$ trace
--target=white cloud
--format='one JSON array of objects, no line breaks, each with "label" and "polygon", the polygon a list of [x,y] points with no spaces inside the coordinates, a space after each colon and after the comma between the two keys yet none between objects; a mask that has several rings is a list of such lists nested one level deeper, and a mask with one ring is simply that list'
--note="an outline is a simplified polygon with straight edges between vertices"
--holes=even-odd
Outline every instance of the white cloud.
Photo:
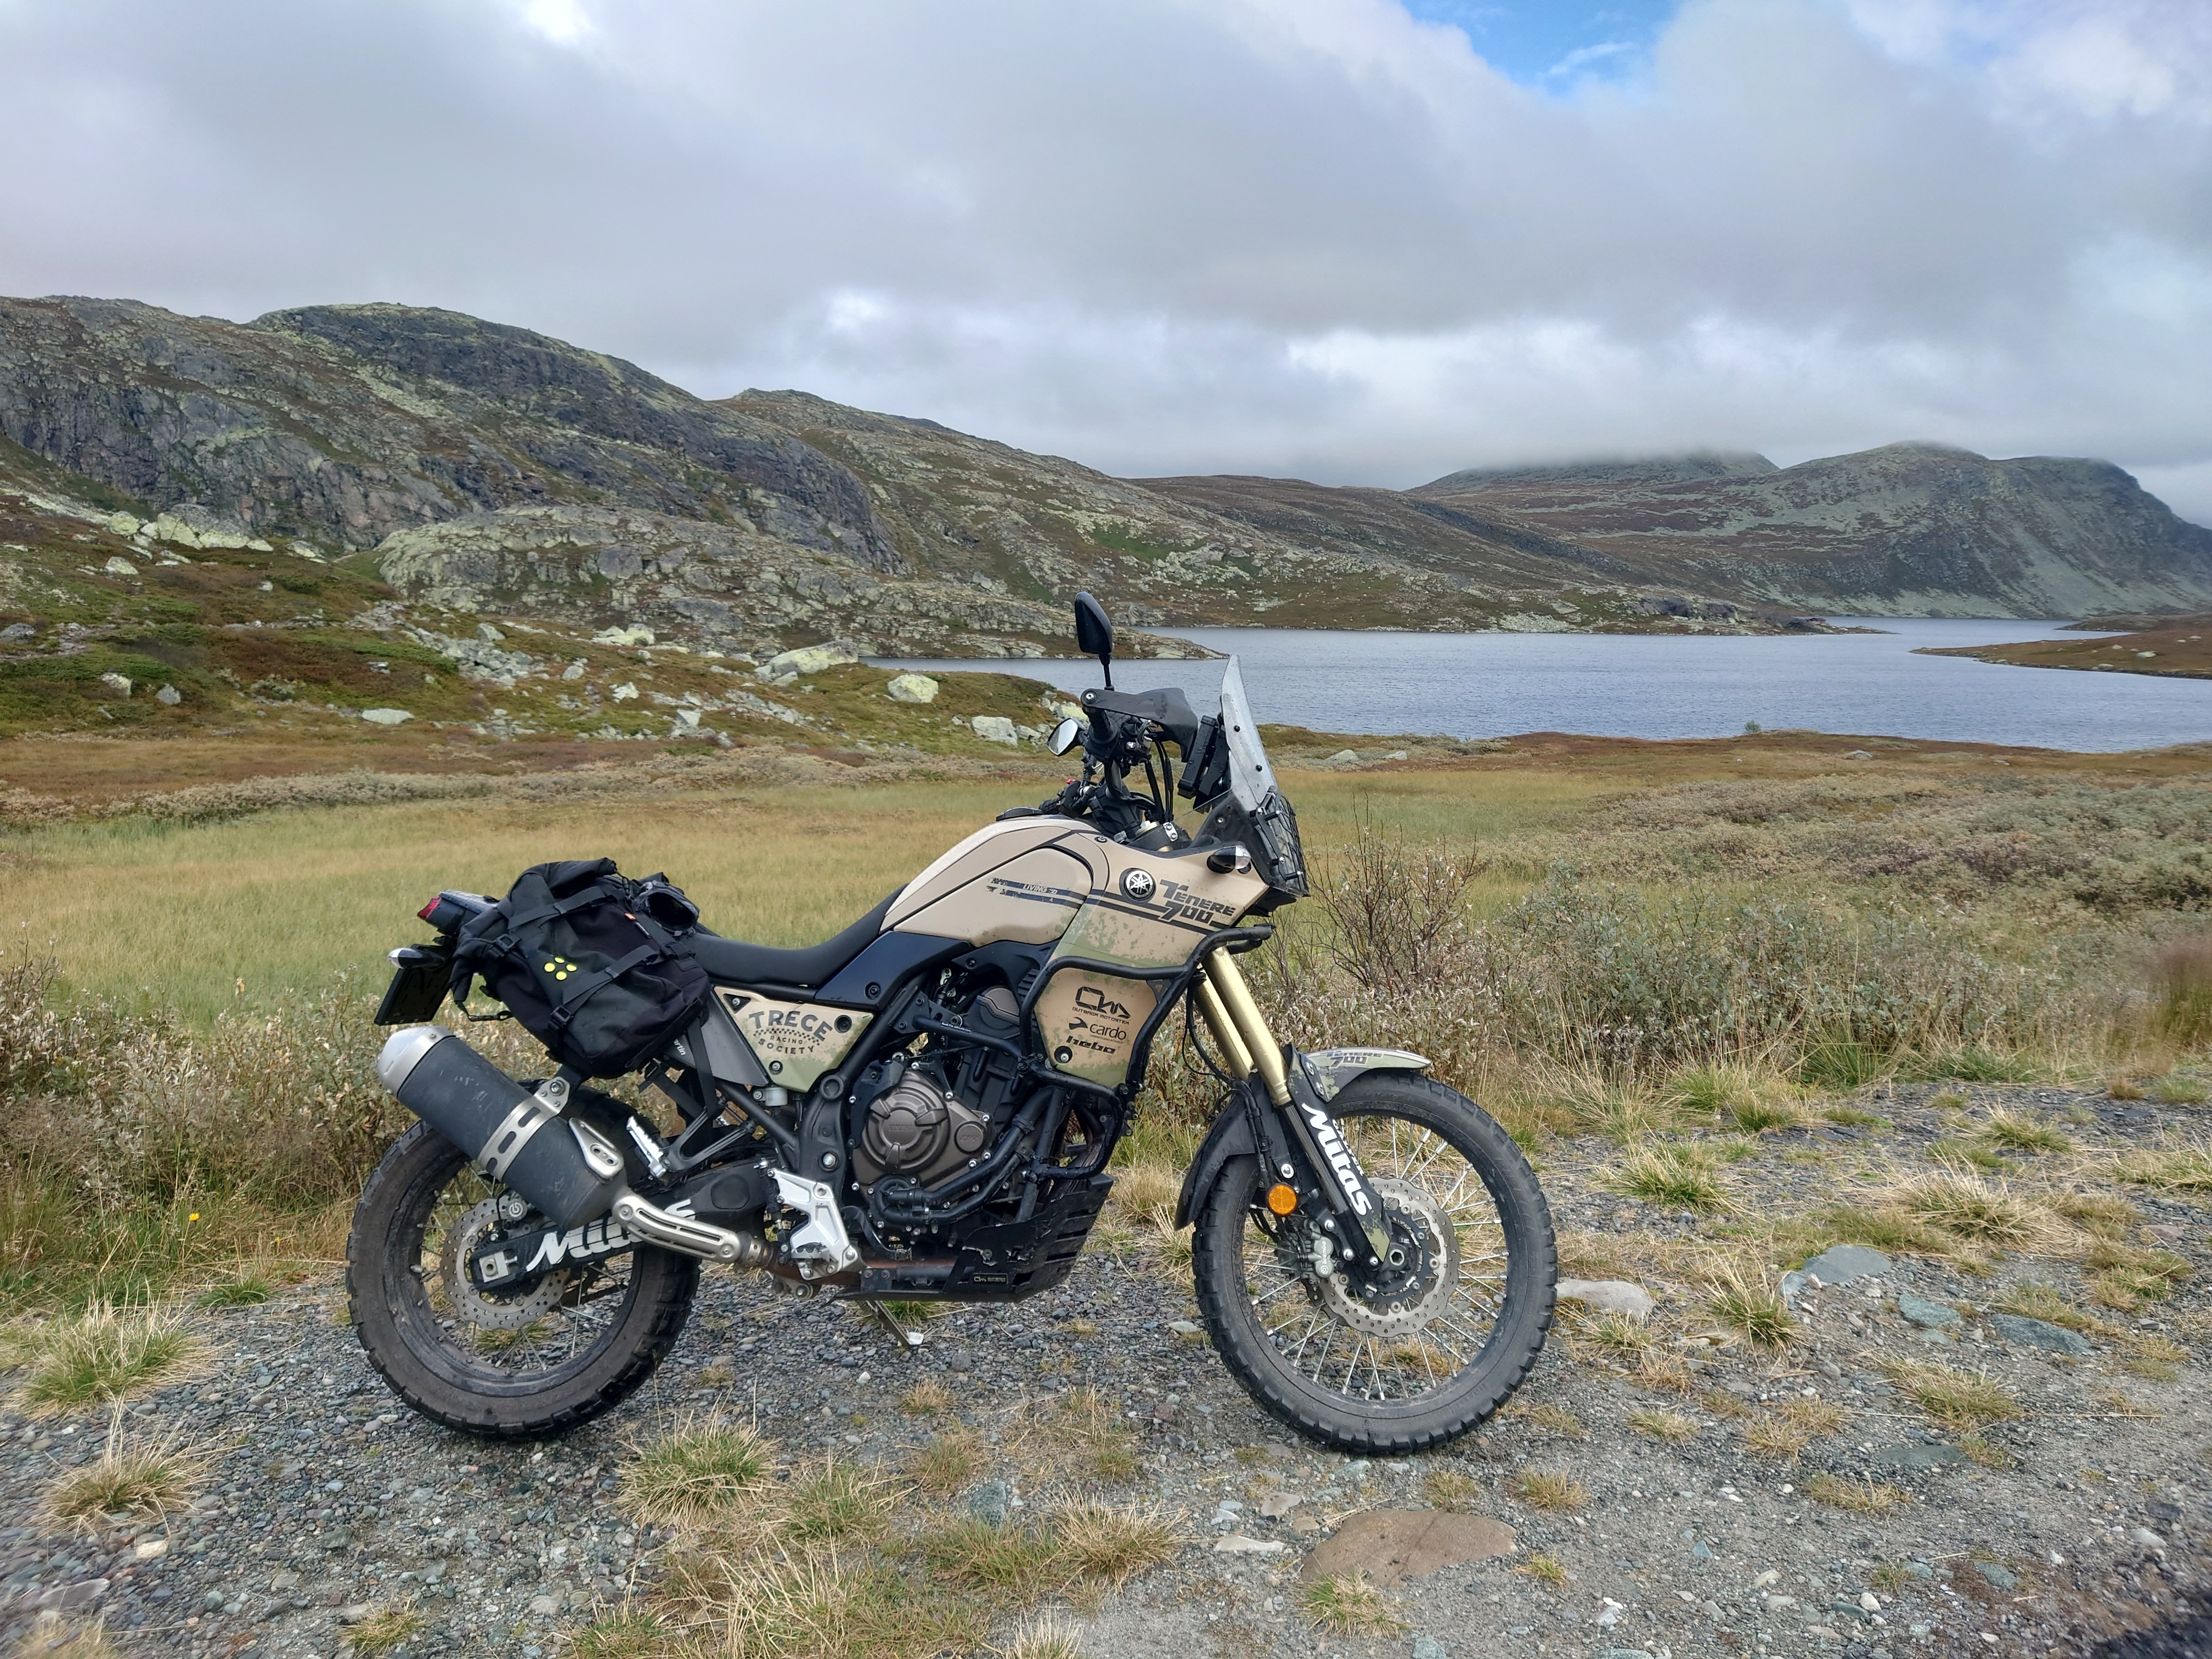
[{"label": "white cloud", "polygon": [[2100,453],[2190,485],[2212,446],[2212,9],[2144,0],[1690,0],[1634,75],[1544,95],[1498,74],[1455,27],[1414,21],[1393,0],[846,1],[800,8],[764,0],[387,0],[374,9],[237,0],[213,10],[131,0],[0,0],[0,97],[38,161],[0,176],[0,291],[116,293],[234,317],[314,300],[388,298],[474,310],[635,358],[706,394],[792,384],[1135,472],[1236,469],[1402,483],[1478,461],[1723,444],[1795,457],[1919,435],[1990,450]]}]

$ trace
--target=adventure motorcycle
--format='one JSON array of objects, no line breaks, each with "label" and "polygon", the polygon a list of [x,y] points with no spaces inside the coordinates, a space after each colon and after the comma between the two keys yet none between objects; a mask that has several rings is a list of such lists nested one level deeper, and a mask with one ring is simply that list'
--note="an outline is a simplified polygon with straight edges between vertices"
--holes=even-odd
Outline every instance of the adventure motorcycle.
[{"label": "adventure motorcycle", "polygon": [[[1257,1402],[1304,1436],[1346,1450],[1398,1453],[1448,1442],[1494,1412],[1529,1370],[1552,1320],[1556,1263],[1549,1209],[1526,1159],[1492,1118],[1394,1048],[1297,1052],[1270,1031],[1237,960],[1272,936],[1261,917],[1309,890],[1301,841],[1230,659],[1217,717],[1195,718],[1180,690],[1113,690],[1110,623],[1087,593],[1076,602],[1079,641],[1106,672],[1048,746],[1082,751],[1082,774],[1047,804],[1001,813],[839,935],[810,949],[775,950],[714,936],[665,885],[597,877],[616,923],[645,930],[646,942],[595,970],[576,948],[526,948],[520,902],[448,891],[424,908],[439,940],[400,949],[382,1023],[423,1021],[468,983],[455,958],[503,947],[544,981],[540,1034],[557,1058],[579,1028],[561,1022],[598,988],[659,971],[641,1008],[678,1014],[651,1048],[519,1084],[441,1026],[409,1024],[386,1044],[379,1079],[419,1116],[374,1170],[355,1214],[347,1260],[352,1321],[374,1364],[413,1407],[454,1428],[501,1437],[560,1433],[609,1409],[646,1380],[683,1330],[702,1261],[765,1272],[807,1293],[871,1300],[1018,1301],[1065,1280],[1113,1184],[1108,1163],[1133,1112],[1155,1038],[1176,1009],[1224,1091],[1182,1187],[1174,1222],[1192,1224],[1196,1299],[1215,1348]],[[632,1072],[672,1102],[683,1126],[672,1135],[587,1079]],[[573,872],[526,919],[584,915]],[[1175,823],[1174,793],[1194,800],[1202,818],[1194,834]],[[523,1018],[529,984],[501,996]]]}]

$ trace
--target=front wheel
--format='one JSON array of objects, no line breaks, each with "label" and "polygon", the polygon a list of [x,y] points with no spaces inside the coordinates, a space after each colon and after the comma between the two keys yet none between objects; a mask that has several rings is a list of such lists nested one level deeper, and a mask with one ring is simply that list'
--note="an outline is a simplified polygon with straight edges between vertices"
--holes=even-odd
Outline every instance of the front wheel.
[{"label": "front wheel", "polygon": [[1553,1312],[1557,1255],[1548,1206],[1529,1164],[1502,1127],[1472,1101],[1426,1076],[1372,1072],[1350,1083],[1334,1103],[1340,1128],[1382,1203],[1398,1267],[1386,1278],[1356,1285],[1340,1270],[1322,1276],[1316,1237],[1302,1212],[1279,1220],[1261,1201],[1261,1170],[1250,1156],[1228,1161],[1200,1206],[1192,1244],[1195,1290],[1203,1318],[1225,1363],[1261,1407],[1310,1439],[1349,1452],[1396,1454],[1440,1445],[1468,1431],[1496,1410],[1523,1380],[1541,1349]]}]

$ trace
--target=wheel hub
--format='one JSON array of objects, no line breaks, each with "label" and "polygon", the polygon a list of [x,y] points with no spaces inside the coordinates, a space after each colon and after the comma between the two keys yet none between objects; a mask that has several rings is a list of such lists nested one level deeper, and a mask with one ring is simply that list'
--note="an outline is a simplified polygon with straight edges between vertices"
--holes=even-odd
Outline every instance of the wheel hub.
[{"label": "wheel hub", "polygon": [[499,1224],[501,1199],[481,1201],[463,1213],[447,1231],[440,1258],[443,1287],[458,1316],[477,1328],[511,1332],[525,1330],[561,1304],[567,1273],[551,1273],[512,1291],[489,1292],[472,1283],[466,1267],[471,1255]]},{"label": "wheel hub", "polygon": [[1379,1337],[1402,1337],[1422,1328],[1449,1300],[1459,1277],[1459,1243],[1450,1215],[1425,1186],[1395,1176],[1370,1177],[1369,1186],[1382,1201],[1384,1223],[1390,1237],[1390,1255],[1378,1267],[1360,1271],[1340,1265],[1335,1273],[1316,1285],[1316,1297],[1323,1308],[1352,1330]]}]

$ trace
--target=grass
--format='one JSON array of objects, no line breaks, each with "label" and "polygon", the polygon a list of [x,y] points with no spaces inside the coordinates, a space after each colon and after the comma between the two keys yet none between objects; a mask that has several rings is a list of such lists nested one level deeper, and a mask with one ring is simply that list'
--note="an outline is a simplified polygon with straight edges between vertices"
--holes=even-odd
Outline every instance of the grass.
[{"label": "grass", "polygon": [[1732,1264],[1716,1272],[1706,1304],[1717,1321],[1759,1348],[1781,1349],[1795,1338],[1797,1325],[1777,1287],[1765,1279],[1751,1278]]},{"label": "grass", "polygon": [[2114,1174],[2120,1181],[2178,1192],[2212,1192],[2212,1145],[2199,1141],[2159,1147],[2124,1155],[2114,1164]]},{"label": "grass", "polygon": [[1893,1183],[1882,1197],[1902,1217],[1957,1239],[1981,1245],[2024,1249],[2043,1239],[2048,1229],[2033,1204],[2013,1193],[2002,1181],[1989,1181],[1963,1167],[1953,1165],[1934,1171],[1908,1176]]},{"label": "grass", "polygon": [[2002,1112],[1991,1115],[1983,1131],[1990,1143],[2009,1150],[2038,1153],[2070,1152],[2076,1148],[2074,1139],[2055,1126],[2016,1114]]},{"label": "grass", "polygon": [[254,1306],[266,1303],[274,1293],[279,1273],[271,1263],[264,1261],[241,1262],[222,1274],[194,1298],[195,1306],[211,1310]]},{"label": "grass", "polygon": [[1118,1508],[1087,1501],[1069,1505],[1054,1515],[1055,1565],[1068,1582],[1119,1589],[1134,1577],[1173,1559],[1178,1540],[1176,1526],[1166,1516],[1149,1510]]},{"label": "grass", "polygon": [[1571,1577],[1563,1563],[1551,1554],[1540,1553],[1533,1555],[1526,1561],[1510,1570],[1554,1590],[1564,1589]]},{"label": "grass", "polygon": [[2190,1074],[2174,1073],[2157,1080],[2148,1090],[2149,1097],[2160,1103],[2171,1105],[2201,1105],[2212,1097],[2212,1085],[2205,1079]]},{"label": "grass", "polygon": [[131,1437],[123,1432],[121,1413],[117,1413],[100,1455],[90,1462],[62,1471],[47,1486],[40,1502],[43,1512],[56,1525],[94,1536],[106,1519],[119,1516],[161,1519],[190,1504],[195,1486],[206,1475],[206,1460],[171,1437]]},{"label": "grass", "polygon": [[2033,1281],[2009,1285],[1994,1302],[1996,1310],[2036,1319],[2065,1328],[2108,1338],[2119,1334],[2115,1328],[2075,1305],[2056,1286]]},{"label": "grass", "polygon": [[626,1608],[598,1618],[572,1634],[564,1650],[565,1659],[658,1659],[673,1632],[668,1622],[654,1613],[641,1609]]},{"label": "grass", "polygon": [[123,1307],[100,1301],[76,1316],[59,1317],[10,1332],[8,1347],[28,1371],[22,1397],[34,1410],[61,1412],[133,1398],[185,1375],[206,1359],[206,1344],[188,1329],[179,1312],[155,1306]]},{"label": "grass", "polygon": [[1619,1193],[1640,1199],[1660,1208],[1686,1210],[1700,1215],[1714,1215],[1735,1207],[1729,1188],[1702,1151],[1683,1146],[1662,1146],[1636,1153],[1604,1177],[1603,1184]]},{"label": "grass", "polygon": [[921,1418],[939,1414],[950,1409],[953,1401],[949,1391],[934,1378],[927,1378],[903,1394],[900,1400],[900,1409],[908,1416]]},{"label": "grass", "polygon": [[1762,1413],[1745,1426],[1744,1436],[1747,1447],[1762,1455],[1794,1460],[1816,1438],[1834,1433],[1844,1424],[1848,1414],[1840,1407],[1826,1402],[1801,1399],[1789,1401],[1772,1411]]},{"label": "grass", "polygon": [[411,1606],[403,1605],[380,1608],[346,1630],[344,1642],[350,1651],[365,1656],[381,1656],[393,1652],[420,1634],[428,1626],[426,1617]]},{"label": "grass", "polygon": [[2017,1418],[2023,1414],[2018,1401],[1989,1379],[1933,1362],[1893,1359],[1882,1366],[1896,1387],[1932,1419],[1949,1428],[1963,1431],[1978,1429],[1993,1422]]},{"label": "grass", "polygon": [[14,1650],[13,1659],[127,1659],[124,1650],[107,1633],[102,1620],[76,1626],[50,1613],[41,1615],[19,1647]]},{"label": "grass", "polygon": [[1378,1638],[1396,1635],[1409,1626],[1392,1608],[1382,1593],[1363,1572],[1317,1578],[1302,1587],[1299,1595],[1302,1610],[1317,1628],[1338,1634]]},{"label": "grass", "polygon": [[1080,1637],[1075,1628],[1061,1621],[1056,1615],[1049,1614],[1021,1630],[1001,1652],[1006,1659],[1080,1659]]},{"label": "grass", "polygon": [[984,1461],[981,1437],[964,1427],[934,1435],[907,1459],[904,1472],[924,1493],[935,1497],[947,1496],[966,1486],[982,1468]]},{"label": "grass", "polygon": [[1576,1480],[1561,1471],[1522,1467],[1506,1482],[1506,1489],[1513,1498],[1532,1508],[1555,1512],[1575,1512],[1586,1507],[1589,1500],[1587,1490]]},{"label": "grass", "polygon": [[620,1498],[625,1510],[641,1522],[695,1528],[729,1520],[772,1480],[774,1450],[752,1426],[708,1419],[691,1418],[634,1449],[634,1459],[626,1472]]},{"label": "grass", "polygon": [[1580,1419],[1571,1411],[1551,1401],[1537,1401],[1523,1405],[1516,1402],[1506,1407],[1508,1414],[1540,1431],[1577,1439],[1585,1437],[1586,1431]]},{"label": "grass", "polygon": [[890,1483],[848,1464],[827,1459],[793,1474],[784,1490],[781,1536],[787,1544],[848,1543],[881,1540],[889,1531],[897,1492]]},{"label": "grass", "polygon": [[1698,1429],[1693,1420],[1677,1413],[1645,1408],[1633,1408],[1627,1413],[1625,1421],[1632,1431],[1654,1439],[1670,1443],[1684,1443],[1695,1437]]},{"label": "grass", "polygon": [[1478,1478],[1464,1469],[1448,1467],[1431,1470],[1424,1479],[1424,1493],[1431,1507],[1445,1511],[1465,1512],[1478,1507],[1484,1498],[1484,1487]]},{"label": "grass", "polygon": [[1806,1479],[1802,1486],[1807,1496],[1832,1507],[1877,1517],[1890,1515],[1911,1504],[1911,1494],[1901,1487],[1868,1478],[1852,1479],[1822,1472]]}]

